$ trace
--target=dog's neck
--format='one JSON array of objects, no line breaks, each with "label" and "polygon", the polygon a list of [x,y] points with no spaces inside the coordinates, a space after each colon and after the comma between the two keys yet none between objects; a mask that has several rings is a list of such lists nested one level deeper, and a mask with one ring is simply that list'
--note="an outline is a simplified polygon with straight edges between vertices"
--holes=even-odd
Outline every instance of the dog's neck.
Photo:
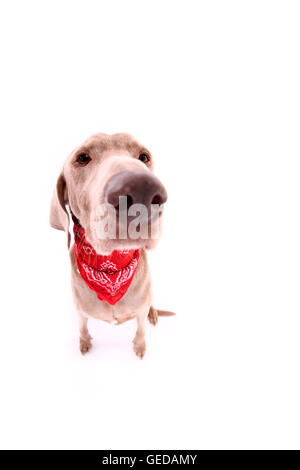
[{"label": "dog's neck", "polygon": [[129,287],[132,281],[137,268],[140,256],[140,250],[129,250],[115,251],[109,256],[99,255],[90,244],[86,241],[84,229],[77,223],[75,217],[74,224],[74,251],[78,272],[85,283],[91,289],[97,294],[99,300],[108,302],[112,306],[121,299]]},{"label": "dog's neck", "polygon": [[80,223],[79,219],[75,216],[71,210],[70,211],[72,218],[74,224],[79,226],[79,227],[83,228],[81,224]]}]

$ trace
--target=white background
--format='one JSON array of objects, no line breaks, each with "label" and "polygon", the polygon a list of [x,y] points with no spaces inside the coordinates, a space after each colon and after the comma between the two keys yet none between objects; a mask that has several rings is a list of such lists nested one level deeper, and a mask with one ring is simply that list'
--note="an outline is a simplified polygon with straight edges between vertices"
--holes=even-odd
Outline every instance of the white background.
[{"label": "white background", "polygon": [[[299,283],[300,279],[299,158],[300,70],[299,66],[300,22],[299,1],[86,1],[2,2],[0,14],[1,75],[1,316],[0,341],[1,357],[0,444],[2,448],[190,449],[195,448],[299,448],[300,391],[299,368]],[[163,239],[150,258],[156,307],[176,310],[177,317],[161,319],[156,327],[147,326],[147,354],[142,362],[132,352],[134,321],[118,327],[95,321],[89,323],[95,347],[83,358],[78,350],[77,318],[71,295],[69,265],[65,234],[51,229],[48,224],[50,195],[66,155],[85,138],[96,131],[131,133],[149,148],[155,157],[156,172],[170,192]]]}]

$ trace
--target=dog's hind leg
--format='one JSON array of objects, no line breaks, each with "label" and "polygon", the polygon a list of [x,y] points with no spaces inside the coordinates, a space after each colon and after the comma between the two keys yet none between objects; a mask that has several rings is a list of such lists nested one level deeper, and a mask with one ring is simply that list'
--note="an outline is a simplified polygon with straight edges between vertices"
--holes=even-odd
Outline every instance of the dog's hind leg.
[{"label": "dog's hind leg", "polygon": [[82,354],[86,353],[90,350],[92,346],[92,341],[91,343],[92,338],[90,335],[87,327],[88,319],[83,313],[79,311],[78,313],[79,315],[79,321],[80,341],[80,350]]},{"label": "dog's hind leg", "polygon": [[158,313],[156,309],[151,305],[149,310],[148,317],[149,321],[152,325],[156,325],[158,321]]},{"label": "dog's hind leg", "polygon": [[171,316],[175,315],[175,313],[168,311],[160,310],[156,309],[152,306],[150,306],[149,312],[148,314],[148,318],[151,324],[156,325],[158,321],[158,316]]}]

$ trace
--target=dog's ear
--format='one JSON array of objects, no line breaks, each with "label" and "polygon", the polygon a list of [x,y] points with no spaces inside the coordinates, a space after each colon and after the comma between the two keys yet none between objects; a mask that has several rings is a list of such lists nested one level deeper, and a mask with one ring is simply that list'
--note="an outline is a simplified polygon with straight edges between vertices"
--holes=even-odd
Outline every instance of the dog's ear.
[{"label": "dog's ear", "polygon": [[50,225],[55,229],[64,231],[67,233],[68,241],[67,239],[69,249],[70,244],[69,221],[69,215],[66,208],[66,204],[68,203],[68,198],[66,182],[63,173],[61,173],[57,181],[56,187],[54,190],[51,202],[50,215]]}]

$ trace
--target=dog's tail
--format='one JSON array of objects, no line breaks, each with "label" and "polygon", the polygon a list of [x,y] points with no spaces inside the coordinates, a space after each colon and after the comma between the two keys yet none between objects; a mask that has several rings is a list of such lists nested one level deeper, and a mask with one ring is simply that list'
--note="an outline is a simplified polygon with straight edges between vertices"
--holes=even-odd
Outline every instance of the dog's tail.
[{"label": "dog's tail", "polygon": [[158,316],[171,316],[175,315],[175,313],[170,311],[160,310],[157,309],[157,312]]}]

